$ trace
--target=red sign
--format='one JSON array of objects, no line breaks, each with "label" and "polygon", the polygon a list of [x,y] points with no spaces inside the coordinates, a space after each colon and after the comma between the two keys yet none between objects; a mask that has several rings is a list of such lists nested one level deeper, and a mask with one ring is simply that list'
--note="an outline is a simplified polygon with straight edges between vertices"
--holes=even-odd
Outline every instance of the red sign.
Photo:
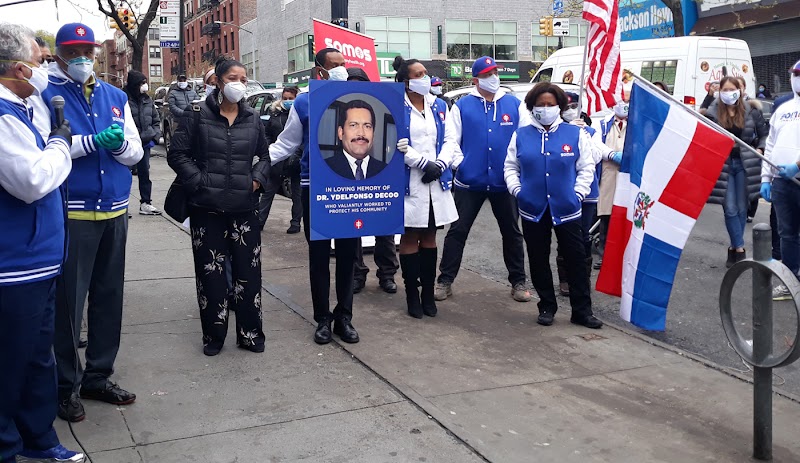
[{"label": "red sign", "polygon": [[375,43],[373,38],[314,18],[314,30],[315,52],[326,48],[335,48],[343,54],[347,67],[358,67],[365,71],[371,81],[376,82],[381,81],[376,56]]},{"label": "red sign", "polygon": [[360,230],[364,225],[362,220],[361,219],[357,219],[354,223],[354,226],[355,228]]}]

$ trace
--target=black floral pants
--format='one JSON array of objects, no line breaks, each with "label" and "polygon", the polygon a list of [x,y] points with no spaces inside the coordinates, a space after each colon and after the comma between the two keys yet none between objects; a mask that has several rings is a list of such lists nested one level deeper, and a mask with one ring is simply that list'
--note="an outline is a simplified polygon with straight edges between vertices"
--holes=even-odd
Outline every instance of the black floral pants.
[{"label": "black floral pants", "polygon": [[[264,345],[265,338],[262,328],[261,297],[261,244],[256,211],[239,214],[220,213],[194,207],[190,212],[190,223],[195,269],[197,291],[204,345],[222,346],[228,330],[229,310],[236,311],[237,345],[245,346]],[[229,264],[231,272],[230,281],[226,273],[226,268]]]}]

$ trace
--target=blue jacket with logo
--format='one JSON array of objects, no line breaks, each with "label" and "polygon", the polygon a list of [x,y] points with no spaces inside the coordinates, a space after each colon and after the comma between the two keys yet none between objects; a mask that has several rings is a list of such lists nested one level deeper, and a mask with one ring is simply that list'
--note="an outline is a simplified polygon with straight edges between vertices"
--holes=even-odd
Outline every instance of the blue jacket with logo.
[{"label": "blue jacket with logo", "polygon": [[[66,76],[55,63],[50,68],[49,84],[42,97],[48,106],[52,96],[59,95],[65,99],[64,116],[70,123],[73,135],[72,151],[73,165],[69,178],[69,191],[68,210],[73,211],[109,212],[127,209],[132,177],[128,167],[136,164],[144,155],[138,131],[132,118],[125,93],[110,84],[97,80],[88,102],[84,96],[82,86]],[[108,150],[95,144],[94,136],[112,125],[116,124],[124,129],[125,140],[118,150]],[[53,125],[55,117],[53,109],[49,107]]]},{"label": "blue jacket with logo", "polygon": [[[0,185],[0,220],[3,224],[0,236],[0,286],[22,284],[54,278],[60,271],[64,256],[65,242],[65,208],[63,187],[54,189],[39,199],[29,203],[13,195]],[[31,121],[26,108],[0,97],[0,119],[13,118],[14,121],[0,125],[0,135],[4,141],[19,140],[14,134],[2,133],[10,126],[17,127],[24,126],[35,135],[36,145],[25,148],[45,150],[45,142]],[[59,139],[60,146],[55,148],[60,149],[65,158],[68,148],[65,140]],[[0,156],[4,156],[3,149],[0,147]]]},{"label": "blue jacket with logo", "polygon": [[[592,182],[590,186],[590,191],[584,200],[584,202],[591,203],[597,203],[599,200],[599,181],[601,174],[602,170],[601,169],[602,161],[596,164],[595,169],[594,177]],[[596,130],[588,125],[583,128],[588,132],[590,137],[595,136]]]},{"label": "blue jacket with logo", "polygon": [[460,147],[464,159],[458,164],[454,182],[456,187],[476,191],[502,192],[506,190],[503,174],[503,167],[509,142],[519,123],[519,115],[520,99],[501,90],[496,95],[496,100],[489,102],[482,98],[477,91],[458,100],[451,112],[451,119],[460,129]]},{"label": "blue jacket with logo", "polygon": [[[445,125],[444,115],[447,113],[447,102],[437,97],[431,107],[432,112],[435,115],[434,120],[436,124],[437,132],[436,152],[438,157],[441,152],[444,143]],[[439,180],[442,190],[446,191],[452,188],[453,180],[453,174],[451,168],[440,161],[437,162],[442,169],[442,174]],[[405,165],[405,194],[410,196],[410,178],[411,166]],[[410,130],[411,107],[406,103],[405,109],[405,117],[407,129]],[[416,167],[423,169],[427,162]],[[413,146],[413,140],[410,140],[411,145]]]}]

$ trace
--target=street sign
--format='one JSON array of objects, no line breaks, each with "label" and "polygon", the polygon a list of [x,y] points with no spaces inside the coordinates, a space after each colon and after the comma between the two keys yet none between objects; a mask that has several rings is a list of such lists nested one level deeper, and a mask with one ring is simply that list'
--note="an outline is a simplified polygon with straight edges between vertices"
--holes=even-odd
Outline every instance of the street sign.
[{"label": "street sign", "polygon": [[160,39],[164,41],[176,41],[180,40],[179,22],[179,18],[176,16],[170,16],[166,17],[161,17],[159,21]]},{"label": "street sign", "polygon": [[160,16],[171,16],[178,17],[180,9],[180,4],[178,0],[160,0],[159,5],[159,12]]},{"label": "street sign", "polygon": [[560,15],[564,13],[564,9],[563,0],[554,0],[553,5],[553,14],[556,15]]},{"label": "street sign", "polygon": [[160,47],[163,48],[179,48],[180,44],[179,41],[160,41]]},{"label": "street sign", "polygon": [[552,32],[553,36],[568,36],[570,31],[569,32],[570,27],[569,18],[554,18],[553,21]]}]

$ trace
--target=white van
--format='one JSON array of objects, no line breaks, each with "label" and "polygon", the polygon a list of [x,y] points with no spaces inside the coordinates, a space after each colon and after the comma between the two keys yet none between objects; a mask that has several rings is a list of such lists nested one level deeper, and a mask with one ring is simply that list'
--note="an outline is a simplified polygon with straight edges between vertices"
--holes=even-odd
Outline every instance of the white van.
[{"label": "white van", "polygon": [[[754,74],[750,52],[747,43],[741,40],[721,37],[692,36],[621,42],[621,54],[623,73],[623,82],[628,82],[631,76],[624,71],[629,71],[653,82],[660,81],[667,85],[672,97],[697,110],[707,94],[710,83],[719,80],[726,75],[744,76],[747,83],[746,93],[754,99],[757,86]],[[584,46],[560,49],[551,55],[542,65],[531,82],[552,81],[580,84],[579,72],[583,58]]]}]

